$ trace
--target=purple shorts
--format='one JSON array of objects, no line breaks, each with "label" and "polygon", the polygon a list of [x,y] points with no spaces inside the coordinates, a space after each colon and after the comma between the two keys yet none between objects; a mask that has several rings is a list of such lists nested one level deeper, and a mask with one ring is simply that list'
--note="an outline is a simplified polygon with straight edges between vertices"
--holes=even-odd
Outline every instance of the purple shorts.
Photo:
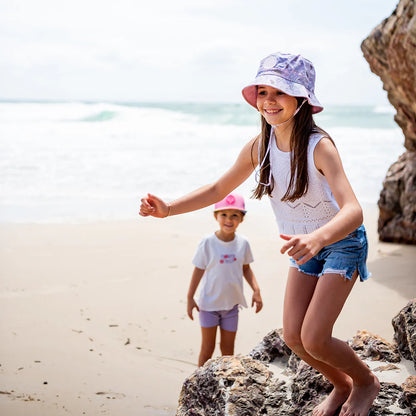
[{"label": "purple shorts", "polygon": [[232,332],[236,332],[238,325],[238,316],[239,312],[238,305],[235,305],[231,310],[209,311],[199,310],[199,318],[201,327],[205,327],[206,328],[220,326],[221,329]]}]

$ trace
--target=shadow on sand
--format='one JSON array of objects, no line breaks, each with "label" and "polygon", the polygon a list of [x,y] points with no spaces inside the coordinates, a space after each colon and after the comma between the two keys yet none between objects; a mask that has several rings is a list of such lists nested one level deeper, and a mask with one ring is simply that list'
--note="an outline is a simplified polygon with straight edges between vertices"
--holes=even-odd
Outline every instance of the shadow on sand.
[{"label": "shadow on sand", "polygon": [[416,246],[412,245],[401,245],[385,243],[379,243],[378,254],[376,259],[368,262],[368,267],[372,274],[373,279],[377,282],[388,287],[402,296],[410,300],[416,297]]}]

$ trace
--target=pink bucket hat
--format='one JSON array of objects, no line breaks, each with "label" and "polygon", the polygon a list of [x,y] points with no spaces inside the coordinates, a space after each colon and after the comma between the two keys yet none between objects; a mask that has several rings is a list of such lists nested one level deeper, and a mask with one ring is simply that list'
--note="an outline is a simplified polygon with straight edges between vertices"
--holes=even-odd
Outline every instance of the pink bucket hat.
[{"label": "pink bucket hat", "polygon": [[230,193],[227,197],[215,204],[214,208],[214,212],[220,211],[222,210],[233,209],[238,210],[244,213],[245,214],[246,213],[245,206],[244,198],[240,195],[235,193]]},{"label": "pink bucket hat", "polygon": [[322,111],[323,107],[316,97],[314,92],[315,80],[315,70],[312,63],[307,59],[299,55],[295,55],[277,52],[268,56],[261,61],[255,80],[249,85],[245,87],[242,91],[243,96],[248,103],[257,109],[257,85],[264,85],[276,88],[291,96],[298,97],[304,97],[312,107],[312,112],[317,113]]}]

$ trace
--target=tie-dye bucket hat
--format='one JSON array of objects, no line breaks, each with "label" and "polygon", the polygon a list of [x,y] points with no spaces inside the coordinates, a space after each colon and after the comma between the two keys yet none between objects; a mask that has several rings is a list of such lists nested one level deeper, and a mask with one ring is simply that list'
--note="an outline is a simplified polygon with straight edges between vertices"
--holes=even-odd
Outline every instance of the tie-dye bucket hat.
[{"label": "tie-dye bucket hat", "polygon": [[249,85],[245,87],[242,91],[243,96],[248,103],[257,109],[257,85],[264,85],[276,88],[291,96],[298,97],[304,97],[312,107],[312,112],[317,113],[322,111],[323,107],[316,97],[314,92],[315,80],[315,71],[312,63],[307,59],[299,55],[295,55],[277,52],[266,57],[261,61],[255,80]]}]

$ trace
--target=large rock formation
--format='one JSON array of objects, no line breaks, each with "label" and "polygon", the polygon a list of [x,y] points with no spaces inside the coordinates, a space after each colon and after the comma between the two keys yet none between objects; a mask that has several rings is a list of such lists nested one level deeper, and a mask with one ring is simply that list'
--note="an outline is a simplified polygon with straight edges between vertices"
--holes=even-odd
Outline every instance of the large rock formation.
[{"label": "large rock formation", "polygon": [[392,323],[394,330],[394,339],[402,356],[407,359],[413,361],[416,369],[416,301],[411,301],[393,318]]},{"label": "large rock formation", "polygon": [[[180,395],[176,416],[303,416],[310,415],[313,409],[331,390],[332,386],[324,377],[292,353],[284,343],[280,330],[273,330],[247,356],[223,357],[210,360],[185,380]],[[416,366],[416,356],[411,355],[415,348],[416,326],[416,299],[414,299],[393,319],[395,332],[395,341],[390,343],[378,336],[365,331],[359,331],[348,343],[362,357],[378,376],[390,373],[397,379],[401,359],[400,355],[411,358]],[[416,416],[416,375],[404,376],[400,385],[387,380],[381,382],[381,390],[371,409],[369,416]]]},{"label": "large rock formation", "polygon": [[404,145],[407,151],[389,168],[378,203],[380,211],[378,230],[381,241],[389,241],[416,244],[416,0],[401,0],[390,17],[381,22],[362,43],[361,48],[371,70],[380,77],[383,83],[383,88],[387,91],[389,100],[396,110],[395,120],[401,128],[405,137]]},{"label": "large rock formation", "polygon": [[229,356],[207,361],[205,365],[197,370],[185,381],[180,396],[176,416],[218,416],[222,415],[232,416],[255,415],[262,414],[267,415],[274,414],[273,409],[287,408],[290,404],[286,398],[287,388],[284,381],[277,380],[264,364],[249,357],[237,357]]}]

